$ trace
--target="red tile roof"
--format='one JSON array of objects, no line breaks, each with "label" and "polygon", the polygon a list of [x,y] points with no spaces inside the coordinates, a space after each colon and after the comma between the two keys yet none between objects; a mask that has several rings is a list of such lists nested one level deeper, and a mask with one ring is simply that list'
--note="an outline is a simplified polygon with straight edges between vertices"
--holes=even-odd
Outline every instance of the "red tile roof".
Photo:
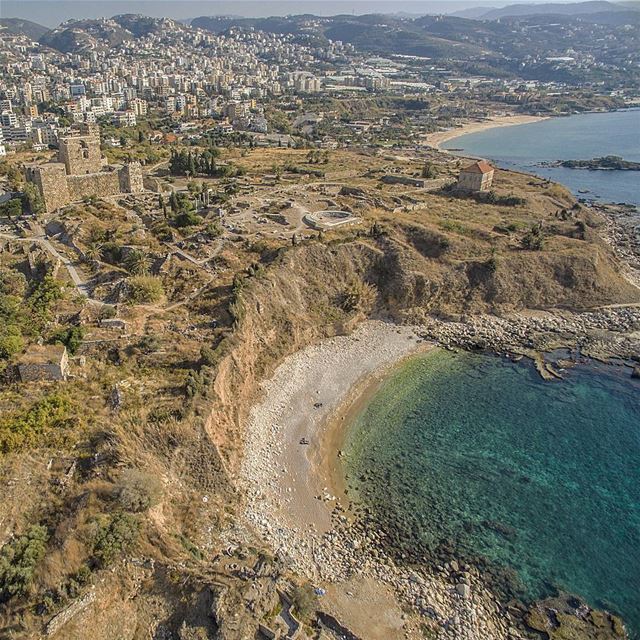
[{"label": "red tile roof", "polygon": [[494,171],[494,167],[487,162],[483,160],[482,161],[478,161],[462,169],[462,172],[469,173],[480,173],[484,174],[489,173]]}]

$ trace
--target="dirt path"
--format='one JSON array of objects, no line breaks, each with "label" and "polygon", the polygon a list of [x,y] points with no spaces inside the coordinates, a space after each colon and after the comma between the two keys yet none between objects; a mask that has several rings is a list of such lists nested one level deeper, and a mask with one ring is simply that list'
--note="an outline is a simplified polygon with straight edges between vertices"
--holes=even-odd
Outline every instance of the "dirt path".
[{"label": "dirt path", "polygon": [[41,245],[54,259],[59,260],[61,264],[65,267],[76,289],[80,295],[86,298],[90,303],[102,306],[106,304],[101,301],[93,298],[92,299],[87,282],[80,274],[72,262],[57,250],[51,242],[45,236],[35,236],[21,237],[16,235],[6,234],[0,234],[0,237],[6,238],[14,241],[36,243]]}]

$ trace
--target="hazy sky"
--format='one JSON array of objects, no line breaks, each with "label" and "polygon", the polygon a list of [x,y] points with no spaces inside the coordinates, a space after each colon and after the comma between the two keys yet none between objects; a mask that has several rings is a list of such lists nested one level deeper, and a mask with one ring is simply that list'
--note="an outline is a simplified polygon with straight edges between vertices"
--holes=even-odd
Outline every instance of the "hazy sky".
[{"label": "hazy sky", "polygon": [[27,19],[49,27],[55,26],[61,22],[70,19],[105,17],[126,13],[138,13],[155,17],[164,16],[179,19],[186,19],[204,15],[231,15],[263,17],[273,15],[312,13],[318,15],[333,15],[343,13],[391,13],[404,12],[414,14],[427,14],[448,13],[476,6],[503,6],[507,4],[513,4],[519,0],[429,0],[425,1],[411,0],[241,0],[234,1],[202,0],[108,0],[102,1],[90,0],[0,0],[0,17],[15,17]]}]

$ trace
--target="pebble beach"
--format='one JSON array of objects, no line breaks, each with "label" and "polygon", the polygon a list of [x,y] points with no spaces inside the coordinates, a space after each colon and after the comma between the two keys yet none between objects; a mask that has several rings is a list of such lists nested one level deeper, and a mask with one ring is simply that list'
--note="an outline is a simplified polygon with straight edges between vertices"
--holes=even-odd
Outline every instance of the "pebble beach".
[{"label": "pebble beach", "polygon": [[[352,583],[367,580],[377,589],[390,593],[401,611],[412,610],[411,614],[401,614],[397,629],[405,637],[421,637],[420,625],[427,621],[439,638],[477,639],[520,638],[495,598],[484,586],[475,568],[452,561],[441,566],[409,568],[401,566],[388,555],[378,532],[359,527],[349,513],[330,462],[336,459],[342,419],[359,399],[395,365],[407,357],[430,347],[420,336],[420,328],[369,321],[360,326],[353,334],[330,339],[309,347],[285,359],[271,379],[262,384],[263,398],[252,410],[248,421],[246,454],[241,472],[241,483],[247,496],[245,516],[248,525],[255,529],[280,557],[286,558],[293,570],[309,578],[315,585],[333,593],[337,603],[351,597],[348,609],[361,610],[371,604],[357,599],[353,592]],[[384,637],[355,617],[343,621],[363,638]]]}]

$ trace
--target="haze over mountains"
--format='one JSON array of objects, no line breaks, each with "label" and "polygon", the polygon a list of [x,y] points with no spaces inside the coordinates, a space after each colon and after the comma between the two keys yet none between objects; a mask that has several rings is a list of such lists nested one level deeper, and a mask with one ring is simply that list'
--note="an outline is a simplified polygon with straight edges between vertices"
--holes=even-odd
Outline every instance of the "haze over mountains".
[{"label": "haze over mountains", "polygon": [[[508,17],[512,17],[536,15],[555,15],[576,16],[608,12],[620,12],[634,9],[632,2],[625,5],[609,2],[605,0],[590,0],[585,2],[569,3],[547,3],[511,4],[501,8],[491,7],[476,7],[450,13],[454,16],[483,20],[493,20]],[[639,8],[640,4],[636,3],[635,10]]]},{"label": "haze over mountains", "polygon": [[429,0],[425,2],[417,0],[290,0],[277,0],[266,2],[259,0],[242,0],[235,2],[225,0],[213,2],[206,0],[181,0],[177,2],[145,0],[109,0],[105,2],[69,0],[3,0],[0,4],[0,18],[12,17],[25,19],[52,28],[64,21],[104,17],[128,13],[134,13],[154,17],[166,17],[187,21],[197,16],[230,15],[241,17],[262,17],[307,14],[326,16],[345,14],[357,15],[372,14],[392,14],[413,16],[447,14],[470,18],[492,19],[509,15],[531,15],[535,13],[555,13],[567,15],[574,15],[606,11],[638,9],[640,3],[634,1],[615,3],[597,0],[590,2],[542,4],[521,3],[513,4],[503,0],[491,1],[485,6],[478,6],[483,0]]}]

